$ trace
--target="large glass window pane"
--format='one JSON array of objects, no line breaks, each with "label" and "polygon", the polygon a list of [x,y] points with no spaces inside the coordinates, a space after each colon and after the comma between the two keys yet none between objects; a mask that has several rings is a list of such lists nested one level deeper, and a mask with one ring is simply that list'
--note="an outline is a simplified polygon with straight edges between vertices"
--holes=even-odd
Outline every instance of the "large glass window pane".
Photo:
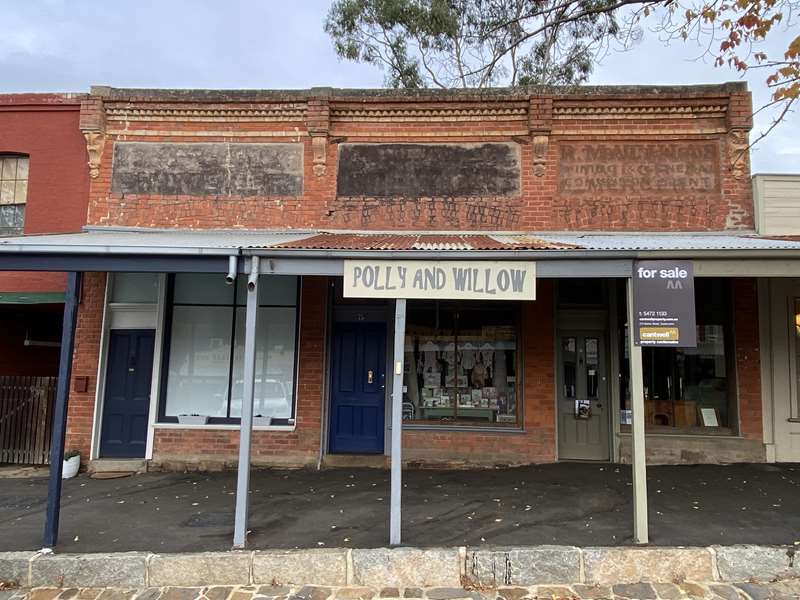
[{"label": "large glass window pane", "polygon": [[220,273],[210,274],[198,274],[183,273],[175,275],[173,303],[178,304],[190,304],[229,305],[233,303],[234,286],[226,283],[224,274]]},{"label": "large glass window pane", "polygon": [[499,303],[491,307],[466,303],[429,303],[411,301],[409,305],[406,324],[405,357],[406,371],[404,377],[405,389],[403,410],[404,420],[430,424],[514,425],[518,422],[516,374],[517,352],[516,303]]},{"label": "large glass window pane", "polygon": [[25,204],[0,204],[0,234],[10,234],[12,235],[21,234],[24,226]]},{"label": "large glass window pane", "polygon": [[[295,306],[297,301],[297,277],[293,276],[273,275],[269,275],[260,277],[259,288],[259,305]],[[240,305],[246,305],[247,300],[246,293],[247,276],[239,276],[237,280],[236,303]]]},{"label": "large glass window pane", "polygon": [[584,341],[584,351],[586,375],[586,394],[588,398],[594,399],[598,399],[599,383],[599,338],[587,337]]},{"label": "large glass window pane", "polygon": [[229,307],[197,306],[175,306],[173,310],[169,355],[168,378],[165,412],[166,416],[177,416],[183,414],[195,414],[216,417],[226,417],[229,379],[233,309]]},{"label": "large glass window pane", "polygon": [[[695,279],[697,330],[697,348],[660,348],[646,347],[642,349],[643,375],[645,402],[645,426],[650,430],[678,430],[689,433],[730,433],[735,421],[731,405],[733,391],[729,365],[731,358],[728,349],[730,342],[726,335],[729,325],[730,293],[726,279]],[[627,368],[627,350],[624,346],[619,353],[625,358],[621,365],[621,379],[624,383],[622,411],[631,409]],[[627,343],[626,334],[620,338],[623,345]]]},{"label": "large glass window pane", "polygon": [[[223,274],[177,274],[172,277],[171,338],[167,353],[168,366],[163,415],[170,420],[181,414],[198,414],[213,418],[212,423],[237,422],[241,414],[243,393],[243,365],[246,307],[235,303],[237,288],[242,290],[241,300],[246,301],[246,278],[240,276],[236,286],[226,285]],[[260,295],[259,322],[256,338],[255,414],[287,422],[294,417],[295,338],[297,329],[297,278],[293,276],[263,276]],[[121,287],[116,296],[126,298],[131,295]]]},{"label": "large glass window pane", "polygon": [[159,275],[154,273],[117,273],[113,275],[113,281],[110,302],[115,303],[157,303],[158,299],[158,289]]},{"label": "large glass window pane", "polygon": [[564,398],[567,399],[577,398],[577,344],[576,337],[564,337],[562,343],[562,363],[564,388],[562,392]]},{"label": "large glass window pane", "polygon": [[[254,415],[279,419],[292,419],[292,406],[295,357],[295,327],[296,309],[271,307],[271,308],[258,308],[258,322],[256,342],[255,386],[254,401]],[[246,308],[242,307],[236,309],[236,327],[233,372],[234,381],[231,390],[231,417],[240,417],[243,397],[244,349]]]},{"label": "large glass window pane", "polygon": [[14,181],[17,177],[17,173],[18,157],[14,156],[0,156],[0,180],[7,181]]}]

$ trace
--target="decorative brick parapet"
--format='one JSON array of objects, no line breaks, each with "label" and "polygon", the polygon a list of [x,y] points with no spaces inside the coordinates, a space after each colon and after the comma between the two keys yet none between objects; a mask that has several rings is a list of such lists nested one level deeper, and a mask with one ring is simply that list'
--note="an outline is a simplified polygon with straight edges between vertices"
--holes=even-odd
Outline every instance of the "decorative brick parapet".
[{"label": "decorative brick parapet", "polygon": [[[743,85],[728,84],[719,86],[580,88],[579,92],[562,88],[406,93],[396,91],[316,89],[294,92],[193,90],[119,90],[98,87],[83,105],[81,128],[86,134],[93,180],[88,220],[95,225],[199,228],[287,228],[515,230],[697,231],[753,228],[753,212],[745,137],[751,125],[749,93]],[[303,195],[291,198],[276,195],[252,196],[236,190],[226,195],[208,193],[191,195],[123,194],[112,191],[112,146],[116,141],[226,144],[235,143],[303,143]],[[461,146],[504,142],[520,146],[519,192],[512,197],[495,197],[480,190],[451,197],[423,197],[411,192],[382,197],[337,195],[338,157],[341,142],[396,145],[416,143]],[[608,150],[604,159],[582,159],[584,171],[570,173],[568,179],[582,182],[579,192],[562,188],[562,145],[583,141]],[[718,149],[715,166],[696,165],[686,143],[713,145]],[[648,157],[634,164],[623,158],[638,149]],[[415,171],[398,177],[412,189]],[[648,149],[655,144],[664,151],[654,158]],[[715,186],[706,187],[704,176],[712,174]]]}]

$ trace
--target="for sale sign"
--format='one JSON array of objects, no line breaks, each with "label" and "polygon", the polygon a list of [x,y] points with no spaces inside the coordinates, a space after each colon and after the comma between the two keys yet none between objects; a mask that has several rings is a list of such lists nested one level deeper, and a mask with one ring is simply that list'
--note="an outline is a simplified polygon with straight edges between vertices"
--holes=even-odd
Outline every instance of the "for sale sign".
[{"label": "for sale sign", "polygon": [[633,329],[635,345],[642,346],[696,347],[696,327],[693,265],[691,261],[648,261],[635,261],[633,279],[634,315],[635,320]]}]

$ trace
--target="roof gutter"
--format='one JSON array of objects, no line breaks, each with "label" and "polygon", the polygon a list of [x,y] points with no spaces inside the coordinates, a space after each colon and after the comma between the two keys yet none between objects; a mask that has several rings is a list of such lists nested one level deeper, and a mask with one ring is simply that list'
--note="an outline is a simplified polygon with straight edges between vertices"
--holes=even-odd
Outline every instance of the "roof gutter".
[{"label": "roof gutter", "polygon": [[405,259],[436,260],[459,259],[485,260],[500,259],[550,259],[559,260],[582,259],[604,259],[608,258],[625,259],[648,258],[718,258],[722,259],[741,258],[800,258],[800,249],[749,249],[677,250],[508,250],[465,251],[443,250],[363,251],[345,250],[299,249],[264,249],[242,248],[242,256],[257,256],[269,258],[318,258],[341,259]]},{"label": "roof gutter", "polygon": [[241,248],[237,247],[217,248],[189,247],[159,246],[123,246],[101,245],[42,245],[11,243],[0,243],[0,253],[5,253],[81,255],[131,255],[154,256],[241,256]]}]

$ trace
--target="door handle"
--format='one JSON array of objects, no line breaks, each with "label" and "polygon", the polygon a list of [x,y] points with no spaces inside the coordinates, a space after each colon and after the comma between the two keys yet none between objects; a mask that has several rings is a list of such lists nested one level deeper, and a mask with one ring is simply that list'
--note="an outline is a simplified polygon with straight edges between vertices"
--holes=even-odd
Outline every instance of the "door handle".
[{"label": "door handle", "polygon": [[374,377],[373,370],[368,370],[367,377],[367,383],[372,384],[373,382]]}]

